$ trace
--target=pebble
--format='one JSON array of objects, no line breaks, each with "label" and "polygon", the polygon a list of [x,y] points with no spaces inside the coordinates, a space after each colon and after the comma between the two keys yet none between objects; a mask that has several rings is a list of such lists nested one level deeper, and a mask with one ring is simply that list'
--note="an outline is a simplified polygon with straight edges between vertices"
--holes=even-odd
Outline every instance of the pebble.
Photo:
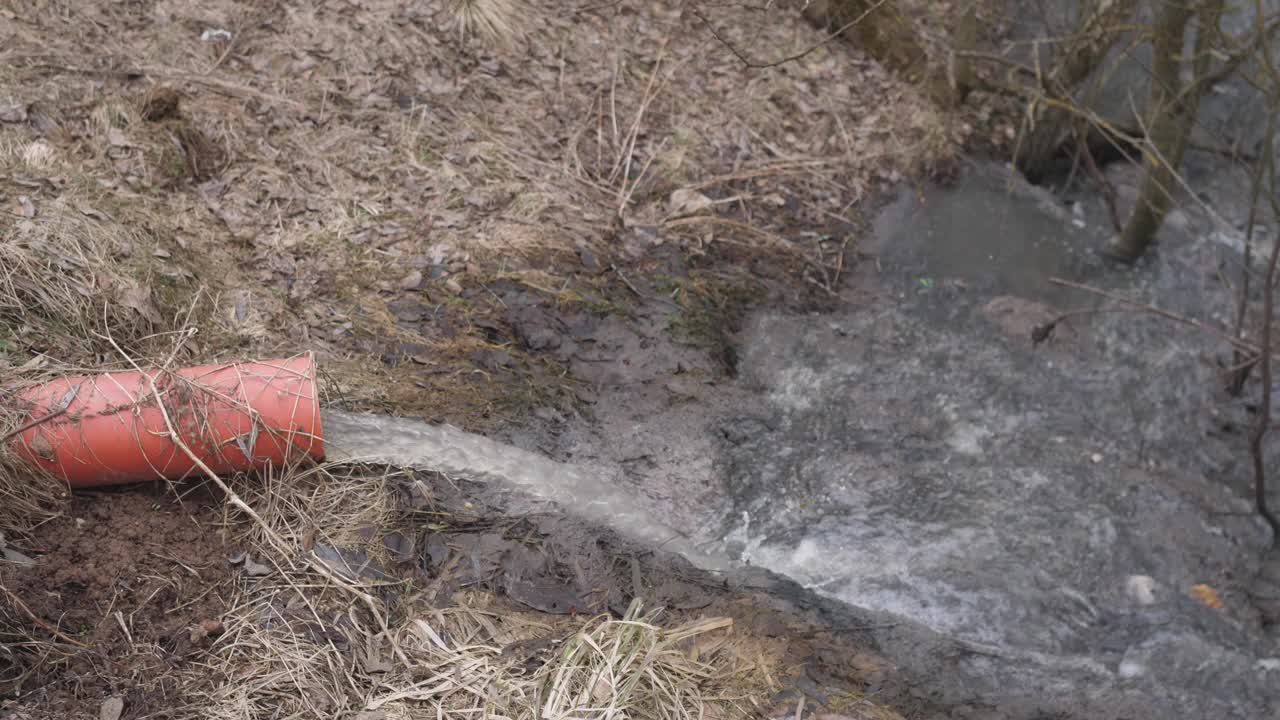
[{"label": "pebble", "polygon": [[1155,595],[1156,583],[1152,577],[1144,575],[1132,575],[1127,578],[1125,585],[1125,591],[1129,598],[1140,605],[1151,605],[1155,603],[1156,599]]}]

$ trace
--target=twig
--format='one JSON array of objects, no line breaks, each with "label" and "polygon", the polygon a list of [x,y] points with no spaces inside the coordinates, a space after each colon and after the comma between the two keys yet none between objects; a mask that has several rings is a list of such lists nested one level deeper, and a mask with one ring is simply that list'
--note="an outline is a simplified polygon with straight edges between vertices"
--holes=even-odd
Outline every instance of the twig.
[{"label": "twig", "polygon": [[1099,185],[1105,202],[1107,206],[1114,230],[1118,233],[1123,232],[1123,226],[1118,208],[1115,189],[1098,166],[1086,138],[1083,133],[1078,133],[1081,154],[1083,155],[1089,173]]},{"label": "twig", "polygon": [[616,273],[629,290],[638,297],[643,298],[645,297],[627,278],[616,265],[611,265],[611,269]]},{"label": "twig", "polygon": [[[1263,351],[1259,360],[1262,385],[1262,396],[1258,414],[1258,425],[1250,439],[1250,451],[1253,463],[1255,499],[1256,509],[1272,529],[1272,547],[1280,543],[1280,522],[1268,507],[1266,492],[1266,478],[1262,444],[1270,425],[1272,397],[1272,353]],[[1270,347],[1274,314],[1274,296],[1277,262],[1280,258],[1280,242],[1275,242],[1269,259],[1264,291],[1264,314],[1262,330],[1262,344],[1264,348]]]},{"label": "twig", "polygon": [[10,439],[44,423],[60,416],[66,413],[67,407],[50,412],[38,418],[32,420],[7,433],[2,437],[0,437],[0,443],[6,442]]},{"label": "twig", "polygon": [[1260,349],[1251,343],[1232,336],[1228,333],[1218,328],[1200,321],[1177,314],[1150,304],[1140,302],[1103,290],[1069,280],[1054,277],[1049,279],[1050,283],[1091,293],[1164,318],[1169,320],[1201,330],[1225,341],[1233,347],[1257,353]]},{"label": "twig", "polygon": [[1045,323],[1036,326],[1032,329],[1031,337],[1034,346],[1049,340],[1058,325],[1065,321],[1074,317],[1116,312],[1144,312],[1142,308],[1125,307],[1127,308],[1094,308],[1082,309],[1064,312]]},{"label": "twig", "polygon": [[0,584],[0,592],[3,592],[10,602],[27,614],[30,619],[38,626],[65,643],[81,648],[87,648],[88,646],[66,635],[40,618],[17,596]]}]

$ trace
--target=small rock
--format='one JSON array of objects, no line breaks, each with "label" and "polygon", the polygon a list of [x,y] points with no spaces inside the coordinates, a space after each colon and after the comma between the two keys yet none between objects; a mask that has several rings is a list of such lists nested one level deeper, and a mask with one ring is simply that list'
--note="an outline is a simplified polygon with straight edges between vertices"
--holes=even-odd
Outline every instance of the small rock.
[{"label": "small rock", "polygon": [[267,565],[259,563],[253,560],[251,556],[246,555],[244,562],[244,570],[246,574],[252,577],[259,577],[271,574],[273,569]]},{"label": "small rock", "polygon": [[1140,605],[1153,605],[1156,600],[1155,594],[1156,584],[1152,577],[1144,575],[1133,575],[1126,578],[1125,591],[1129,598]]},{"label": "small rock", "polygon": [[119,720],[123,711],[123,699],[118,696],[113,696],[103,701],[100,707],[99,714],[99,720]]},{"label": "small rock", "polygon": [[455,295],[460,295],[463,291],[462,286],[453,278],[446,279],[445,288]]},{"label": "small rock", "polygon": [[489,349],[482,349],[470,353],[470,359],[477,365],[488,370],[497,370],[513,366],[514,362],[511,356],[504,351]]},{"label": "small rock", "polygon": [[1120,664],[1118,668],[1118,674],[1120,678],[1129,679],[1137,677],[1145,674],[1146,670],[1145,666],[1135,660],[1125,659]]},{"label": "small rock", "polygon": [[423,280],[423,273],[419,270],[413,270],[401,279],[397,284],[400,289],[407,290],[413,290],[418,288],[421,284]]},{"label": "small rock", "polygon": [[1103,456],[1098,453],[1093,453],[1090,457],[1091,462],[1095,464],[1099,463],[1103,460]]},{"label": "small rock", "polygon": [[577,252],[580,261],[584,269],[592,273],[599,273],[604,269],[602,264],[596,254],[586,248],[580,248]]}]

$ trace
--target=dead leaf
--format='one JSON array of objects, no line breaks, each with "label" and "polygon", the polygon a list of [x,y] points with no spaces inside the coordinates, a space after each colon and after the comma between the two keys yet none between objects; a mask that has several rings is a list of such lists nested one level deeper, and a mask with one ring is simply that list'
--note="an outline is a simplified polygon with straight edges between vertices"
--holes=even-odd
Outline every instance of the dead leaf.
[{"label": "dead leaf", "polygon": [[252,577],[259,577],[271,574],[273,570],[270,566],[259,563],[253,560],[251,556],[245,556],[244,563],[244,570],[246,574]]},{"label": "dead leaf", "polygon": [[447,210],[438,210],[433,213],[433,225],[442,228],[451,228],[460,226],[466,223],[467,216],[463,213]]},{"label": "dead leaf", "polygon": [[106,221],[114,219],[110,215],[102,211],[95,209],[83,200],[75,200],[72,205],[77,211],[86,216],[101,221]]},{"label": "dead leaf", "polygon": [[158,324],[162,319],[159,312],[152,303],[149,289],[132,280],[122,280],[116,292],[117,300],[120,304],[134,310],[150,322]]},{"label": "dead leaf", "polygon": [[1190,594],[1211,609],[1219,609],[1223,607],[1223,603],[1218,593],[1210,586],[1206,584],[1196,584],[1190,590]]},{"label": "dead leaf", "polygon": [[10,548],[2,548],[0,551],[0,556],[6,562],[12,563],[17,565],[30,566],[35,564],[35,560],[29,557],[24,554]]},{"label": "dead leaf", "polygon": [[36,434],[27,444],[28,448],[37,456],[49,462],[53,462],[56,456],[50,441],[42,434]]},{"label": "dead leaf", "polygon": [[35,217],[36,212],[34,204],[30,197],[25,195],[21,195],[17,199],[19,207],[19,213],[22,217],[30,219]]},{"label": "dead leaf", "polygon": [[99,716],[99,720],[119,720],[123,711],[123,699],[118,696],[113,696],[103,701],[100,707]]},{"label": "dead leaf", "polygon": [[161,248],[156,248],[152,251],[152,255],[155,257],[164,259],[171,258],[171,253]]},{"label": "dead leaf", "polygon": [[52,413],[62,413],[68,409],[71,403],[75,398],[80,386],[78,383],[68,389],[55,405],[50,406],[49,411]]},{"label": "dead leaf", "polygon": [[192,626],[190,633],[190,639],[193,644],[198,643],[208,637],[222,633],[224,628],[223,624],[220,620],[206,619]]},{"label": "dead leaf", "polygon": [[673,192],[669,199],[669,210],[672,215],[680,216],[696,214],[712,207],[713,201],[705,195],[695,190],[687,188],[682,188]]},{"label": "dead leaf", "polygon": [[7,100],[5,101],[0,101],[0,122],[9,123],[22,123],[27,121],[27,104],[13,100]]}]

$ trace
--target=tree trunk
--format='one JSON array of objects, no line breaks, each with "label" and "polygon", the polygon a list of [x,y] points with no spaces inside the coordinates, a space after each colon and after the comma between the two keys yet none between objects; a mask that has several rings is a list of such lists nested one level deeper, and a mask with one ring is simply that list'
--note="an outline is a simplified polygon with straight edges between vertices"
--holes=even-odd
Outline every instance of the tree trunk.
[{"label": "tree trunk", "polygon": [[1035,102],[1027,128],[1015,152],[1015,165],[1031,182],[1040,182],[1050,171],[1054,157],[1068,137],[1075,114],[1070,107],[1075,103],[1072,94],[1099,66],[1117,37],[1123,32],[1126,21],[1134,11],[1136,0],[1097,0],[1091,12],[1082,14],[1084,19],[1056,54],[1054,65],[1042,80],[1040,90],[1045,98]]},{"label": "tree trunk", "polygon": [[1162,5],[1155,28],[1153,68],[1147,111],[1147,145],[1144,154],[1144,171],[1136,207],[1122,231],[1107,247],[1107,254],[1126,262],[1133,262],[1144,253],[1153,240],[1171,205],[1180,167],[1210,74],[1213,44],[1217,37],[1225,0],[1209,0],[1198,10],[1193,78],[1189,84],[1182,83],[1181,72],[1186,29],[1196,12],[1182,0],[1173,0]]}]

